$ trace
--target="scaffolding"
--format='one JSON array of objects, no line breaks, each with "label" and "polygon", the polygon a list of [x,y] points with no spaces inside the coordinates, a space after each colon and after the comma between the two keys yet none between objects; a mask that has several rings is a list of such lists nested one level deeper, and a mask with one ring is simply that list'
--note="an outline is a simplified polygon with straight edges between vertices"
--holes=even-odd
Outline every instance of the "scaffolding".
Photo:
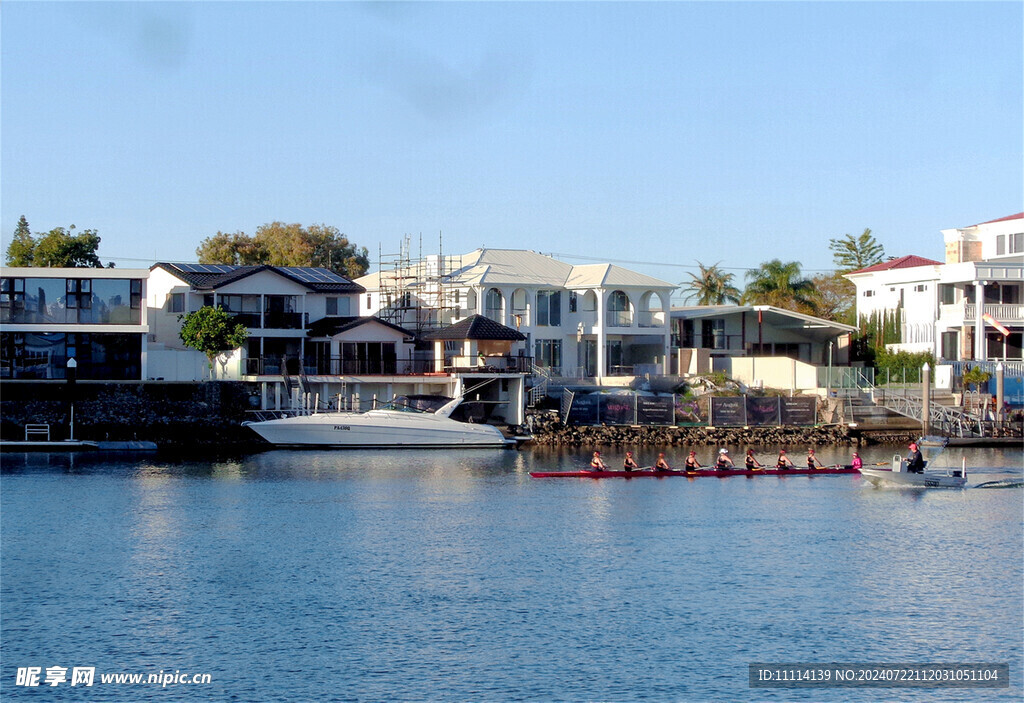
[{"label": "scaffolding", "polygon": [[449,325],[460,317],[461,310],[459,289],[452,281],[452,274],[461,267],[461,256],[444,257],[442,249],[442,240],[440,234],[438,240],[438,254],[430,256],[423,256],[422,234],[420,235],[418,256],[412,257],[411,235],[404,235],[398,254],[383,254],[379,246],[379,288],[380,304],[376,316],[384,321],[400,326],[419,336]]}]

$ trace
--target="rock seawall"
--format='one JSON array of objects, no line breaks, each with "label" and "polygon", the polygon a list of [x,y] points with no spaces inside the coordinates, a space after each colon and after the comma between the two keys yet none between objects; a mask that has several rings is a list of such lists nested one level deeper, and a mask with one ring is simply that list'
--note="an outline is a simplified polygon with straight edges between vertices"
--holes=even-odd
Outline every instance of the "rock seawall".
[{"label": "rock seawall", "polygon": [[251,399],[259,386],[240,382],[215,381],[202,383],[115,383],[79,382],[72,388],[65,382],[4,383],[0,407],[0,437],[6,440],[23,440],[25,423],[45,423],[50,425],[52,440],[68,439],[72,395],[74,402],[74,439],[101,441],[121,441],[142,440],[155,442],[161,449],[188,450],[223,450],[228,451],[261,449],[269,446],[250,430],[240,425],[253,407]]},{"label": "rock seawall", "polygon": [[[530,414],[527,427],[532,431],[534,444],[550,446],[587,447],[594,446],[778,446],[857,446],[869,442],[869,438],[843,425],[828,425],[813,427],[679,427],[657,426],[575,426],[562,423],[557,411]],[[886,441],[902,441],[913,439],[913,433],[907,432],[885,437]]]}]

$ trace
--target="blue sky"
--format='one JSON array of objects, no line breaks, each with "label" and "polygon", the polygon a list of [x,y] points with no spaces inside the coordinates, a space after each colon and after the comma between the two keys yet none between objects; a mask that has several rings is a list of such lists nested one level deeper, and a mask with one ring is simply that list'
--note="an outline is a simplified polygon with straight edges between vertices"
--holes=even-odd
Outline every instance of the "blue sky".
[{"label": "blue sky", "polygon": [[412,235],[414,253],[461,252],[483,246],[552,252],[572,264],[606,259],[678,283],[698,263],[719,263],[738,274],[771,258],[800,261],[806,274],[833,268],[827,240],[870,227],[889,255],[943,256],[940,229],[973,224],[1024,210],[1022,3],[956,3],[374,3],[48,3],[5,0],[0,9],[2,76],[0,231],[4,250],[22,213],[37,233],[68,224],[100,231],[100,257],[123,267],[144,267],[157,260],[194,261],[197,244],[218,231],[250,233],[267,221],[331,224],[372,253],[396,254],[403,235]]}]

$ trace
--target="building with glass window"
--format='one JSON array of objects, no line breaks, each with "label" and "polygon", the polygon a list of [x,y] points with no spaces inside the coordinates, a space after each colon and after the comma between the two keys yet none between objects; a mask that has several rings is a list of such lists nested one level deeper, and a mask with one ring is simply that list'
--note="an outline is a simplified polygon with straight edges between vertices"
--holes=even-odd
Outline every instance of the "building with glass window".
[{"label": "building with glass window", "polygon": [[0,379],[66,379],[68,360],[75,359],[78,379],[86,380],[141,380],[147,378],[147,311],[144,303],[148,271],[143,269],[43,268],[3,267],[0,271]]},{"label": "building with glass window", "polygon": [[944,230],[945,263],[915,256],[905,256],[856,271],[845,276],[856,285],[858,317],[863,318],[884,313],[896,316],[900,326],[900,341],[892,348],[910,351],[931,351],[940,361],[1021,362],[1024,325],[1024,213],[1017,214],[967,227]]},{"label": "building with glass window", "polygon": [[[326,269],[312,267],[248,266],[164,263],[154,264],[149,273],[148,301],[151,339],[162,350],[181,351],[186,349],[179,337],[180,316],[207,306],[223,308],[234,320],[248,327],[249,335],[245,347],[233,362],[241,366],[231,376],[282,375],[285,371],[296,374],[329,362],[331,343],[326,331],[335,323],[354,321],[358,304],[356,298],[364,289],[349,279]],[[162,377],[175,377],[175,369],[165,367]]]},{"label": "building with glass window", "polygon": [[513,344],[511,354],[528,359],[553,378],[594,379],[604,383],[625,382],[637,376],[669,374],[671,328],[668,315],[671,292],[678,286],[611,264],[571,265],[534,251],[486,248],[451,257],[429,256],[420,262],[406,263],[356,280],[366,291],[360,298],[360,315],[374,315],[408,328],[428,333],[479,314],[519,332],[524,339]]}]

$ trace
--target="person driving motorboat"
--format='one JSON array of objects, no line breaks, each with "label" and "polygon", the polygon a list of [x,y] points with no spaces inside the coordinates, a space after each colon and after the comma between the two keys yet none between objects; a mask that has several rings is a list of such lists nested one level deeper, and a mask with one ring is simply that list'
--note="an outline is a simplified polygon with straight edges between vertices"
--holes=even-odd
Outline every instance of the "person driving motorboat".
[{"label": "person driving motorboat", "polygon": [[923,473],[925,465],[923,457],[916,443],[911,443],[909,446],[909,452],[906,458],[907,464],[907,471],[911,473]]}]

